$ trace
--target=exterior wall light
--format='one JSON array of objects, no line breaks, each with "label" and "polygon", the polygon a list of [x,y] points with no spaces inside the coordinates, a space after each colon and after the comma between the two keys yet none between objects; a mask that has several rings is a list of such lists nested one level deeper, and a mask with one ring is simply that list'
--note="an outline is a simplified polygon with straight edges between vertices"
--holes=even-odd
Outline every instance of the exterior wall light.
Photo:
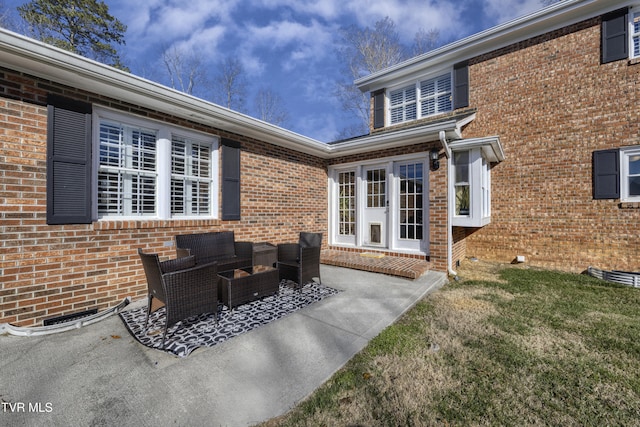
[{"label": "exterior wall light", "polygon": [[430,150],[429,157],[431,161],[431,170],[435,171],[439,169],[440,165],[439,158],[439,150],[434,148],[435,149]]}]

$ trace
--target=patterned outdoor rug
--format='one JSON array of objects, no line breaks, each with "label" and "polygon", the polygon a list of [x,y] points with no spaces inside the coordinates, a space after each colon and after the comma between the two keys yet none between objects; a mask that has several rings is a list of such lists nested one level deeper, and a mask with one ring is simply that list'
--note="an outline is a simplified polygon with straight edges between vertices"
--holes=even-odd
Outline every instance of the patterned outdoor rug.
[{"label": "patterned outdoor rug", "polygon": [[[295,291],[283,281],[280,285],[280,293],[276,296],[268,296],[256,301],[238,306],[231,312],[223,305],[219,305],[219,320],[216,326],[214,314],[205,314],[185,320],[168,329],[165,343],[165,351],[173,353],[180,357],[186,357],[193,351],[201,346],[211,347],[229,339],[286,316],[298,310],[339,292],[335,289],[313,283],[305,285],[301,291]],[[152,313],[149,319],[149,329],[144,328],[147,306],[119,313],[129,332],[142,344],[151,348],[161,349],[162,333],[165,324],[164,307]]]}]

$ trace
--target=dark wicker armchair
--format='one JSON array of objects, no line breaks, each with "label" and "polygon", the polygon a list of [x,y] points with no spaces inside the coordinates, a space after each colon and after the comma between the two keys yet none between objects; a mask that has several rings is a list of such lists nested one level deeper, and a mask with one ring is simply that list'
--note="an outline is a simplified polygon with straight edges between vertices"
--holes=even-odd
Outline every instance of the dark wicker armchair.
[{"label": "dark wicker armchair", "polygon": [[320,256],[322,237],[322,233],[311,233],[301,232],[298,243],[278,244],[278,262],[279,276],[280,280],[287,279],[296,282],[298,289],[317,278],[319,283],[321,283],[320,270]]},{"label": "dark wicker armchair", "polygon": [[195,261],[193,256],[160,262],[158,254],[146,254],[139,248],[138,253],[141,258],[148,284],[148,307],[145,328],[147,328],[149,316],[152,311],[152,303],[154,298],[160,300],[166,306],[166,321],[161,345],[163,349],[168,328],[187,318],[205,313],[215,313],[217,321],[218,310],[217,267],[216,263],[212,263],[195,266]]}]

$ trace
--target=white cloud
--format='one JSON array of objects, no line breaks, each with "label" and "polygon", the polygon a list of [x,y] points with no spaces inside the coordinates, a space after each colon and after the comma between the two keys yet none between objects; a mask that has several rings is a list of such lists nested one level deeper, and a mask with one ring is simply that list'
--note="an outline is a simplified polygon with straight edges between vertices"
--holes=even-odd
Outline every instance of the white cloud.
[{"label": "white cloud", "polygon": [[448,38],[453,36],[461,30],[455,25],[464,8],[464,2],[456,1],[432,0],[428,1],[420,0],[347,0],[345,6],[356,19],[358,24],[362,27],[373,27],[376,22],[388,16],[393,20],[403,42],[410,44],[416,33],[421,29],[428,30],[437,29],[443,37]]},{"label": "white cloud", "polygon": [[326,20],[330,20],[340,16],[343,10],[343,1],[337,0],[262,0],[258,2],[254,1],[251,4],[257,4],[268,9],[274,9],[282,7],[286,7],[300,14],[319,17]]},{"label": "white cloud", "polygon": [[280,59],[283,69],[288,72],[300,64],[306,65],[325,58],[332,48],[332,29],[314,20],[307,24],[286,20],[284,21],[272,21],[268,25],[260,26],[256,24],[249,24],[243,30],[243,56],[264,56],[265,49],[273,55],[278,51],[278,55],[283,55]]},{"label": "white cloud", "polygon": [[495,24],[497,24],[505,22],[520,16],[526,15],[542,8],[543,6],[541,0],[487,0],[482,3],[484,8],[485,14],[495,19]]}]

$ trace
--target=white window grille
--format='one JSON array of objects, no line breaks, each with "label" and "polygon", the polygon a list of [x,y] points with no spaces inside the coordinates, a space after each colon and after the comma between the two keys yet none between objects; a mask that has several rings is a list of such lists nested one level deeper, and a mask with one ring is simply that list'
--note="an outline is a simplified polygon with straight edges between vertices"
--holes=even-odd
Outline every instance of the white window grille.
[{"label": "white window grille", "polygon": [[171,215],[184,215],[188,216],[197,215],[210,215],[211,205],[211,188],[212,184],[211,167],[211,146],[184,138],[173,136],[172,141],[171,194]]},{"label": "white window grille", "polygon": [[400,123],[405,121],[414,120],[417,118],[416,92],[416,86],[410,86],[390,92],[391,119],[390,120],[392,124]]},{"label": "white window grille", "polygon": [[420,93],[421,117],[425,117],[431,115],[451,111],[452,109],[452,89],[451,76],[450,73],[420,82]]},{"label": "white window grille", "polygon": [[390,115],[389,119],[391,124],[396,124],[450,111],[453,111],[452,88],[452,80],[451,73],[447,73],[442,75],[415,83],[400,89],[393,90],[389,92],[390,107],[389,111]]},{"label": "white window grille", "polygon": [[99,151],[100,161],[98,175],[98,214],[104,216],[114,215],[123,216],[148,216],[156,214],[156,136],[155,131],[132,127],[117,123],[103,122],[100,126],[100,137]]},{"label": "white window grille", "polygon": [[630,26],[631,36],[632,46],[631,44],[632,50],[632,58],[640,57],[640,11],[630,12],[631,25]]}]

